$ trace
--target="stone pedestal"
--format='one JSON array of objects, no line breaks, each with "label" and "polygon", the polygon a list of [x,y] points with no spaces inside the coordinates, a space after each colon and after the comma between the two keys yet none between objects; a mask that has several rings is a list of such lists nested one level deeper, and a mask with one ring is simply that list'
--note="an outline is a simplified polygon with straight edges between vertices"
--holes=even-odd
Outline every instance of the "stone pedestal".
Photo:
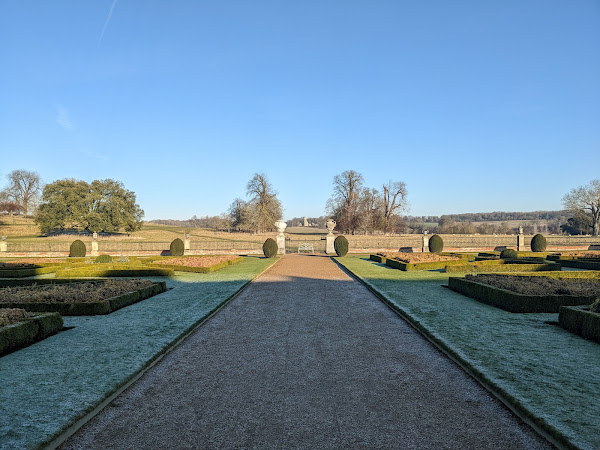
[{"label": "stone pedestal", "polygon": [[326,253],[329,254],[334,254],[335,252],[335,248],[334,246],[335,236],[331,234],[326,236]]},{"label": "stone pedestal", "polygon": [[99,241],[93,240],[91,244],[91,256],[98,256],[99,254],[98,242]]},{"label": "stone pedestal", "polygon": [[422,252],[424,253],[429,252],[429,237],[426,235],[425,234],[422,238]]},{"label": "stone pedestal", "polygon": [[7,252],[7,243],[4,236],[3,236],[1,241],[0,242],[0,252]]},{"label": "stone pedestal", "polygon": [[184,253],[189,253],[191,247],[190,236],[189,234],[185,234],[184,237]]},{"label": "stone pedestal", "polygon": [[278,254],[284,254],[286,253],[285,246],[285,236],[283,235],[278,235],[276,239],[278,247]]},{"label": "stone pedestal", "polygon": [[524,251],[526,250],[525,245],[525,237],[523,234],[519,234],[517,237],[517,251]]}]

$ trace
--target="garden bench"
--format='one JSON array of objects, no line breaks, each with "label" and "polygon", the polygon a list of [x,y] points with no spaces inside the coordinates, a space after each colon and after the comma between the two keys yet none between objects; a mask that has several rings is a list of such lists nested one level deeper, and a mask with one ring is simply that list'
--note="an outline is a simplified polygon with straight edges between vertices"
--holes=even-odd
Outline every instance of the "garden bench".
[{"label": "garden bench", "polygon": [[312,253],[314,253],[314,248],[313,244],[307,243],[303,243],[299,245],[298,249],[298,253],[301,253],[301,251],[309,251]]}]

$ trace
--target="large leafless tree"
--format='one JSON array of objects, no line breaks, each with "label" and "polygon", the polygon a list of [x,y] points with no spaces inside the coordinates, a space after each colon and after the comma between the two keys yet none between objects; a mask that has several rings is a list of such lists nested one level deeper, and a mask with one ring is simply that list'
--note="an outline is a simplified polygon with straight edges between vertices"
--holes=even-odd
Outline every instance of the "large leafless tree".
[{"label": "large leafless tree", "polygon": [[273,229],[276,221],[282,218],[282,206],[273,187],[268,180],[265,174],[260,173],[256,173],[247,184],[247,195],[250,199],[247,210],[252,228],[256,232],[264,232]]},{"label": "large leafless tree", "polygon": [[360,224],[360,216],[359,212],[360,202],[360,198],[363,188],[363,178],[361,174],[353,170],[347,170],[340,174],[334,176],[333,184],[334,190],[332,198],[328,202],[328,209],[330,213],[336,221],[338,229],[343,232],[354,234]]},{"label": "large leafless tree", "polygon": [[592,222],[592,234],[597,237],[600,233],[600,179],[595,179],[586,185],[575,188],[570,191],[563,197],[562,201],[565,209],[572,211],[574,213],[582,213],[590,217]]},{"label": "large leafless tree", "polygon": [[32,206],[39,197],[43,186],[41,180],[40,175],[36,172],[19,169],[11,172],[7,177],[9,182],[8,186],[4,191],[9,200],[17,203],[24,214],[28,214]]},{"label": "large leafless tree", "polygon": [[405,182],[395,181],[389,181],[388,183],[383,185],[383,206],[384,210],[383,215],[383,231],[388,232],[392,221],[392,217],[407,208],[407,191]]}]

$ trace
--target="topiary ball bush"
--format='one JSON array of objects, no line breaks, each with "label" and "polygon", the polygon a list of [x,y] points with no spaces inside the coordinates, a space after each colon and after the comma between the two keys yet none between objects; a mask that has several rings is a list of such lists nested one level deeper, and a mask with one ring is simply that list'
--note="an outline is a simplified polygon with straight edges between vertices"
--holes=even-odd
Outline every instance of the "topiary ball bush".
[{"label": "topiary ball bush", "polygon": [[70,249],[69,256],[72,257],[85,257],[86,255],[86,247],[84,243],[80,240],[76,240],[71,244]]},{"label": "topiary ball bush", "polygon": [[437,234],[430,237],[429,242],[429,252],[434,253],[439,253],[443,251],[444,244],[443,239]]},{"label": "topiary ball bush", "polygon": [[263,252],[266,258],[272,258],[276,256],[278,251],[278,246],[275,240],[271,239],[273,238],[270,238],[266,239],[263,245]]},{"label": "topiary ball bush", "polygon": [[340,235],[335,238],[334,243],[334,248],[336,253],[338,257],[342,257],[345,256],[348,252],[349,244],[347,239],[344,235]]},{"label": "topiary ball bush", "polygon": [[113,259],[110,255],[100,255],[95,259],[95,263],[100,263],[98,264],[105,263],[112,263]]},{"label": "topiary ball bush", "polygon": [[547,244],[546,239],[543,235],[539,234],[537,234],[532,238],[531,243],[531,250],[534,252],[543,252],[546,250]]},{"label": "topiary ball bush", "polygon": [[518,257],[518,253],[516,250],[507,248],[507,249],[502,250],[500,257],[502,259],[517,259]]},{"label": "topiary ball bush", "polygon": [[183,256],[184,254],[184,244],[182,240],[178,238],[176,238],[171,242],[170,247],[170,255],[173,256]]}]

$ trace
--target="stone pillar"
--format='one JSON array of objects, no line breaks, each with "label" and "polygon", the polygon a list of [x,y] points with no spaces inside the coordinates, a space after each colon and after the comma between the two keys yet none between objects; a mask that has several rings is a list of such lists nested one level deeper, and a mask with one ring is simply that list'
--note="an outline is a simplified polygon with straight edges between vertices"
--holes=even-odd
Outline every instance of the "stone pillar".
[{"label": "stone pillar", "polygon": [[95,231],[92,236],[91,251],[91,256],[97,256],[99,255],[98,240],[98,235]]},{"label": "stone pillar", "polygon": [[326,253],[329,254],[334,254],[335,252],[335,245],[334,247],[335,236],[333,235],[333,231],[336,225],[336,223],[333,219],[329,219],[326,223],[326,226],[329,231],[329,233],[326,237]]},{"label": "stone pillar", "polygon": [[424,253],[429,252],[429,238],[427,234],[427,232],[424,232],[422,239],[422,252]]},{"label": "stone pillar", "polygon": [[7,252],[7,247],[6,236],[2,236],[0,242],[0,252]]},{"label": "stone pillar", "polygon": [[276,240],[278,247],[278,254],[284,254],[286,253],[285,246],[285,238],[284,231],[287,226],[287,225],[283,220],[279,220],[275,222],[275,226],[276,226],[279,232],[278,236],[277,236]]},{"label": "stone pillar", "polygon": [[191,246],[190,245],[190,234],[186,233],[184,235],[184,254],[188,254],[190,251]]},{"label": "stone pillar", "polygon": [[525,251],[525,236],[524,236],[522,227],[519,227],[519,233],[517,237],[517,251]]}]

